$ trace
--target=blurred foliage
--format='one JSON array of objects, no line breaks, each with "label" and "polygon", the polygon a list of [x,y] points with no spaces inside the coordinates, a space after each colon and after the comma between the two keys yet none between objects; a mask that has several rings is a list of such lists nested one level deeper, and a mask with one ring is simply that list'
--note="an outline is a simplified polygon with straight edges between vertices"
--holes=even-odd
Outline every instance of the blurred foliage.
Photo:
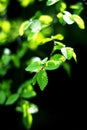
[{"label": "blurred foliage", "polygon": [[[48,78],[47,71],[58,69],[59,67],[63,66],[66,71],[70,76],[70,65],[68,61],[72,59],[73,58],[77,63],[76,53],[75,55],[74,48],[64,45],[68,43],[64,43],[65,31],[64,32],[65,27],[72,25],[71,27],[72,29],[72,26],[77,24],[78,28],[83,30],[84,28],[85,30],[85,25],[84,21],[81,17],[80,15],[84,8],[83,7],[83,3],[81,2],[76,2],[73,4],[68,4],[67,1],[61,0],[0,0],[0,105],[10,105],[15,104],[16,106],[16,111],[21,112],[23,116],[23,122],[26,129],[31,129],[33,118],[32,114],[38,112],[38,106],[30,102],[30,99],[36,96],[37,95],[35,90],[34,90],[33,86],[37,83],[40,88],[40,90],[44,90],[48,83]],[[26,78],[28,74],[29,78]],[[44,49],[44,45],[46,45],[46,48],[45,47]],[[31,78],[32,74],[34,76]],[[43,50],[41,48],[43,46]],[[48,53],[46,50],[47,49]]]}]

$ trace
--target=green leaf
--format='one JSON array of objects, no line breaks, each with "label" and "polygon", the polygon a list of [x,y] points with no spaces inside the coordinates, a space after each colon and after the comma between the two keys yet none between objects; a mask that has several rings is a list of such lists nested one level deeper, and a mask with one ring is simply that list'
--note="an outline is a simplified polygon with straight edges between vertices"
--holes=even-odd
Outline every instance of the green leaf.
[{"label": "green leaf", "polygon": [[19,97],[19,94],[17,93],[10,95],[7,100],[5,104],[7,105],[11,105],[17,101]]},{"label": "green leaf", "polygon": [[73,51],[74,53],[73,48],[69,47],[63,47],[61,50],[62,54],[64,55],[66,59],[70,60],[73,56]]},{"label": "green leaf", "polygon": [[32,85],[35,85],[36,84],[37,76],[37,72],[32,79]]},{"label": "green leaf", "polygon": [[64,19],[63,18],[63,13],[59,12],[57,15],[57,19],[58,18],[60,23],[63,25],[67,24],[66,23]]},{"label": "green leaf", "polygon": [[54,39],[61,40],[65,39],[63,38],[65,37],[61,34],[58,34],[54,36]]},{"label": "green leaf", "polygon": [[75,14],[73,14],[71,18],[75,21],[80,29],[85,29],[85,25],[83,19],[79,16]]},{"label": "green leaf", "polygon": [[22,95],[20,95],[24,98],[30,98],[36,96],[36,92],[32,89],[34,88],[29,84],[22,92]]},{"label": "green leaf", "polygon": [[64,21],[68,24],[73,24],[74,22],[74,20],[70,18],[72,17],[70,16],[72,16],[70,12],[66,11],[64,11],[64,13],[63,17]]},{"label": "green leaf", "polygon": [[45,90],[44,89],[48,83],[48,79],[47,74],[45,70],[42,70],[38,72],[37,75],[37,82],[41,90]]},{"label": "green leaf", "polygon": [[49,6],[53,5],[54,4],[60,0],[47,0],[47,1],[46,5]]},{"label": "green leaf", "polygon": [[46,24],[47,25],[51,24],[51,23],[53,20],[51,16],[47,15],[41,15],[39,19],[42,23],[42,24]]},{"label": "green leaf", "polygon": [[5,102],[6,96],[5,92],[1,90],[0,93],[0,104],[3,104]]},{"label": "green leaf", "polygon": [[31,22],[28,21],[26,21],[22,23],[19,29],[19,35],[22,36],[23,35],[25,30],[29,27],[29,23]]},{"label": "green leaf", "polygon": [[52,52],[53,53],[57,50],[62,50],[60,49],[66,46],[63,44],[64,43],[54,41],[54,46]]},{"label": "green leaf", "polygon": [[61,64],[61,61],[57,62],[59,61],[50,60],[46,62],[45,69],[48,70],[54,70],[58,68]]},{"label": "green leaf", "polygon": [[65,61],[65,57],[59,54],[56,54],[52,56],[51,59],[46,62],[45,67],[46,70],[54,70],[60,67],[61,64]]},{"label": "green leaf", "polygon": [[31,29],[33,33],[35,33],[39,32],[42,28],[41,22],[39,20],[35,19],[36,20],[31,21],[30,25],[30,29]]},{"label": "green leaf", "polygon": [[26,68],[24,69],[27,71],[34,72],[38,72],[41,68],[42,66],[41,61],[36,62],[38,61],[34,62],[30,62],[32,63]]},{"label": "green leaf", "polygon": [[26,129],[30,129],[32,125],[32,121],[33,119],[31,114],[29,113],[27,113],[26,116],[23,117],[23,123]]},{"label": "green leaf", "polygon": [[76,62],[77,62],[77,59],[76,54],[77,53],[73,52],[73,57]]},{"label": "green leaf", "polygon": [[42,44],[46,43],[53,40],[51,39],[53,38],[43,38],[41,42]]},{"label": "green leaf", "polygon": [[63,62],[65,61],[65,57],[63,55],[59,54],[55,54],[49,59],[56,61],[54,62],[60,62],[58,61]]}]

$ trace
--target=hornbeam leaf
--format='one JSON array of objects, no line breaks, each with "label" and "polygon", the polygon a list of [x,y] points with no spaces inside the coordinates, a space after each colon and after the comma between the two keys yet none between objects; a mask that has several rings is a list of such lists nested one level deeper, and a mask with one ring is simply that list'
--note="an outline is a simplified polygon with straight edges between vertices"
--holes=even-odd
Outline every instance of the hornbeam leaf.
[{"label": "hornbeam leaf", "polygon": [[30,65],[29,64],[27,68],[24,69],[27,71],[34,72],[38,72],[42,66],[41,62],[40,61],[36,62],[38,61],[34,62],[33,61]]},{"label": "hornbeam leaf", "polygon": [[73,56],[73,51],[74,53],[73,48],[69,47],[63,47],[61,50],[62,54],[64,55],[66,59],[70,60]]},{"label": "hornbeam leaf", "polygon": [[48,83],[48,79],[47,74],[45,70],[42,70],[38,72],[37,75],[37,82],[41,90],[44,90],[46,86]]}]

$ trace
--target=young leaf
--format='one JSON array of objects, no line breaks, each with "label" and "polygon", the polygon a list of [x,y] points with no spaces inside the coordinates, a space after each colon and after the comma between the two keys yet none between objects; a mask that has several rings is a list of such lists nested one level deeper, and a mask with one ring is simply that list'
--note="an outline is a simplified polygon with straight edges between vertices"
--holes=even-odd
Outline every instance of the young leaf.
[{"label": "young leaf", "polygon": [[53,5],[54,4],[60,0],[47,0],[47,1],[46,5],[49,6]]},{"label": "young leaf", "polygon": [[62,54],[64,55],[66,59],[70,60],[73,56],[73,51],[74,53],[73,48],[69,47],[63,47],[61,50]]},{"label": "young leaf", "polygon": [[7,100],[5,104],[8,105],[10,105],[14,103],[18,100],[19,96],[19,94],[17,93],[10,95]]},{"label": "young leaf", "polygon": [[48,83],[48,79],[47,74],[45,70],[42,70],[38,72],[37,75],[37,82],[41,90],[45,90],[44,89]]},{"label": "young leaf", "polygon": [[52,21],[53,20],[51,16],[47,15],[41,15],[39,19],[43,24],[49,25]]},{"label": "young leaf", "polygon": [[61,40],[65,39],[63,38],[65,37],[61,34],[58,34],[54,36],[54,39]]},{"label": "young leaf", "polygon": [[31,114],[27,112],[26,116],[23,117],[23,122],[26,129],[30,129],[32,125],[32,121],[33,119]]},{"label": "young leaf", "polygon": [[80,29],[85,29],[85,25],[83,20],[80,16],[73,14],[71,17],[77,24]]},{"label": "young leaf", "polygon": [[53,48],[52,53],[53,53],[57,50],[61,50],[62,47],[66,47],[65,46],[63,43],[54,41],[54,45],[55,44]]},{"label": "young leaf", "polygon": [[54,70],[58,68],[61,64],[61,61],[58,61],[50,60],[46,62],[45,69],[48,70]]},{"label": "young leaf", "polygon": [[36,92],[34,91],[32,86],[29,84],[23,91],[21,96],[24,98],[30,98],[36,96]]},{"label": "young leaf", "polygon": [[29,21],[26,21],[22,23],[19,29],[19,35],[22,36],[23,35],[25,30],[29,27]]},{"label": "young leaf", "polygon": [[24,69],[27,71],[34,72],[38,72],[42,66],[41,61],[37,61],[39,62],[33,62],[26,68]]},{"label": "young leaf", "polygon": [[64,13],[63,17],[64,21],[68,24],[73,24],[74,22],[74,20],[70,18],[72,17],[70,16],[72,16],[70,12],[66,11],[64,11]]}]

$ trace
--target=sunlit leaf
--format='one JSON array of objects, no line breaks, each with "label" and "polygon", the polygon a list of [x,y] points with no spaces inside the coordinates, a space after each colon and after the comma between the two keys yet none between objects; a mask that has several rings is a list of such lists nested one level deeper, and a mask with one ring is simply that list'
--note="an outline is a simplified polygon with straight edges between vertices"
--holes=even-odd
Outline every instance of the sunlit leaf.
[{"label": "sunlit leaf", "polygon": [[69,47],[63,47],[61,50],[62,54],[64,55],[66,59],[70,60],[73,56],[73,51],[74,53],[73,48]]},{"label": "sunlit leaf", "polygon": [[54,36],[54,39],[61,40],[65,39],[63,38],[65,37],[61,34],[58,34]]},{"label": "sunlit leaf", "polygon": [[53,20],[51,16],[47,15],[41,15],[39,19],[43,24],[45,24],[49,25]]},{"label": "sunlit leaf", "polygon": [[50,59],[55,61],[56,62],[60,62],[58,61],[63,62],[65,61],[65,57],[63,55],[59,54],[54,54],[53,57],[52,55]]},{"label": "sunlit leaf", "polygon": [[42,70],[38,72],[37,75],[37,82],[41,90],[44,90],[48,83],[48,78],[47,74],[45,70]]},{"label": "sunlit leaf", "polygon": [[42,66],[41,61],[37,61],[39,62],[33,62],[29,65],[27,65],[29,66],[24,69],[27,71],[34,72],[38,72]]},{"label": "sunlit leaf", "polygon": [[58,61],[50,60],[46,62],[45,69],[48,70],[54,70],[58,68],[61,64],[61,61]]},{"label": "sunlit leaf", "polygon": [[31,4],[35,1],[33,0],[17,0],[20,2],[21,6],[26,7],[30,4]]},{"label": "sunlit leaf", "polygon": [[26,129],[30,129],[32,125],[33,118],[31,114],[29,113],[27,113],[26,116],[23,117],[23,123]]},{"label": "sunlit leaf", "polygon": [[57,8],[58,12],[63,12],[67,7],[66,3],[62,1],[61,0],[58,4],[57,2],[56,10]]},{"label": "sunlit leaf", "polygon": [[30,29],[31,29],[33,33],[35,33],[39,32],[42,28],[41,22],[39,20],[35,19],[36,20],[32,20],[30,24]]},{"label": "sunlit leaf", "polygon": [[43,65],[44,64],[47,62],[48,58],[47,56],[46,58],[45,58],[41,61]]},{"label": "sunlit leaf", "polygon": [[25,30],[29,27],[29,21],[26,21],[22,23],[19,29],[19,35],[22,36],[23,35]]},{"label": "sunlit leaf", "polygon": [[47,0],[47,1],[46,5],[49,6],[53,5],[54,4],[60,0]]},{"label": "sunlit leaf", "polygon": [[63,18],[63,14],[64,13],[60,12],[57,14],[57,18],[58,18],[60,23],[63,25],[67,24],[66,23],[64,19]]},{"label": "sunlit leaf", "polygon": [[17,93],[10,95],[7,100],[5,104],[8,105],[10,105],[14,103],[18,100],[19,96],[19,94]]},{"label": "sunlit leaf", "polygon": [[73,24],[74,22],[73,18],[72,20],[71,18],[72,14],[70,12],[66,11],[64,11],[64,13],[63,17],[64,21],[68,24]]},{"label": "sunlit leaf", "polygon": [[34,114],[32,113],[37,113],[38,112],[38,108],[37,105],[30,103],[28,111],[29,113]]},{"label": "sunlit leaf", "polygon": [[42,44],[46,43],[53,40],[51,39],[53,38],[43,38],[41,42]]},{"label": "sunlit leaf", "polygon": [[62,47],[66,47],[65,46],[63,43],[54,41],[54,45],[55,44],[53,48],[52,53],[53,53],[58,50],[61,50]]},{"label": "sunlit leaf", "polygon": [[80,16],[73,14],[71,18],[75,21],[80,29],[85,29],[85,24],[83,20]]}]

